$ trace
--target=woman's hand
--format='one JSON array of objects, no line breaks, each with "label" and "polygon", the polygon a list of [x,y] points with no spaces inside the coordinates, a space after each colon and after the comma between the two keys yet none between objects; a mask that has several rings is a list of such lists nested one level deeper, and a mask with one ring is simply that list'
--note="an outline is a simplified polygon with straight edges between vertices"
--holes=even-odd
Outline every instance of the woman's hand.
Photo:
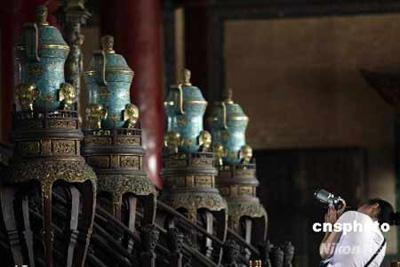
[{"label": "woman's hand", "polygon": [[335,223],[340,215],[337,213],[339,213],[333,206],[329,206],[328,210],[325,215],[325,222],[333,224]]}]

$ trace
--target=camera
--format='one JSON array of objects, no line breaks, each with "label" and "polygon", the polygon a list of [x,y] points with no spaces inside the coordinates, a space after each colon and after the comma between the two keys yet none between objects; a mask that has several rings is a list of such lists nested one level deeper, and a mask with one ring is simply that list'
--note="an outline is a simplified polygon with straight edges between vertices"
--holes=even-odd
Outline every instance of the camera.
[{"label": "camera", "polygon": [[336,210],[340,209],[344,206],[345,202],[344,201],[340,196],[336,196],[333,194],[323,189],[321,189],[314,192],[314,197],[319,201],[322,203],[327,204],[330,206],[333,206]]}]

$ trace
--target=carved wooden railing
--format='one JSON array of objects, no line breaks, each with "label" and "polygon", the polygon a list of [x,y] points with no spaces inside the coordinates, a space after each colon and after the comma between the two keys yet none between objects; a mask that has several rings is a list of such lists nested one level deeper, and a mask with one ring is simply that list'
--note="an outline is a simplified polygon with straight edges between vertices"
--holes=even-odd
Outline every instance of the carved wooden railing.
[{"label": "carved wooden railing", "polygon": [[[144,266],[141,261],[143,249],[141,247],[143,244],[142,240],[143,230],[138,231],[138,233],[132,233],[129,228],[119,221],[103,208],[97,205],[93,234],[87,260],[89,266],[97,267],[122,266]],[[188,266],[208,266],[213,267],[219,265],[201,253],[197,250],[189,245],[183,240],[180,248],[168,241],[171,237],[171,233],[173,228],[167,229],[159,225],[155,225],[156,230],[160,233],[160,239],[155,248],[156,259],[157,261],[155,266],[184,266],[184,264],[191,264]],[[55,240],[55,259],[57,266],[61,266],[65,265],[62,261],[64,253],[58,249],[57,243],[65,242],[69,240],[69,236],[65,232],[63,228],[56,224],[53,225]],[[53,196],[55,201],[53,212],[55,219],[55,223],[61,221],[67,217],[66,208],[67,203],[63,197],[59,194],[55,193]],[[0,226],[0,241],[1,253],[9,250],[7,235],[4,228]],[[129,236],[135,241],[136,245],[135,249],[130,252],[119,239],[124,236]],[[30,213],[33,227],[41,225],[42,215],[37,211],[31,208]],[[35,244],[41,244],[41,238],[39,234],[33,236]],[[40,258],[36,258],[38,266],[45,266],[44,260]],[[180,264],[172,265],[170,261],[181,257]],[[11,259],[7,260],[7,252],[2,259],[11,265]],[[199,228],[203,232],[207,232],[203,229]],[[218,239],[214,241],[221,243]],[[39,233],[39,231],[34,231],[34,233]],[[142,227],[137,228],[142,230]]]},{"label": "carved wooden railing", "polygon": [[[88,267],[133,266],[175,266],[179,267],[188,266],[202,266],[206,267],[231,266],[233,262],[239,266],[248,266],[250,260],[261,260],[265,262],[269,262],[264,253],[252,245],[247,243],[243,238],[231,230],[228,230],[226,242],[220,240],[200,226],[192,223],[184,216],[164,203],[158,201],[158,213],[164,213],[175,218],[174,227],[169,228],[156,223],[153,228],[159,232],[159,238],[154,248],[154,265],[151,264],[151,260],[142,248],[144,244],[143,236],[145,226],[138,225],[138,231],[134,233],[126,226],[114,217],[101,206],[97,206],[93,233],[87,260]],[[57,243],[69,241],[69,235],[65,232],[63,227],[57,224],[67,217],[67,204],[62,195],[55,193],[54,197],[55,203],[53,213],[55,218],[53,226],[56,244],[55,256],[56,266],[61,266],[65,265],[63,261],[64,251],[58,249]],[[214,251],[224,250],[224,258],[222,253],[216,253],[212,256],[207,256],[194,244],[190,244],[181,233],[181,231],[190,231],[198,236],[212,239],[214,246]],[[0,254],[4,266],[13,266],[7,254],[9,247],[7,236],[1,222],[0,227]],[[31,208],[30,212],[32,221],[32,227],[40,228],[42,217],[38,210]],[[134,240],[134,246],[132,250],[126,248],[123,238],[127,236]],[[35,244],[40,244],[41,238],[38,231],[33,232],[38,233],[33,236]],[[43,258],[37,258],[37,266],[46,266]],[[272,265],[264,264],[262,266],[287,266],[278,264],[275,258]],[[282,251],[276,250],[275,257],[282,257]]]},{"label": "carved wooden railing", "polygon": [[[178,267],[191,266],[203,266],[207,267],[222,266],[248,266],[250,260],[262,260],[264,266],[274,266],[282,257],[282,251],[278,247],[274,251],[272,265],[268,265],[271,246],[267,243],[256,247],[248,243],[239,235],[230,229],[227,230],[226,240],[221,240],[215,234],[209,233],[201,224],[194,224],[183,215],[163,202],[157,201],[157,216],[156,223],[152,226],[139,224],[143,215],[137,211],[137,231],[133,232],[124,224],[112,215],[101,205],[97,204],[93,233],[87,259],[87,266],[92,267],[129,266],[174,266]],[[57,246],[57,244],[65,244],[70,242],[71,236],[67,223],[69,204],[61,191],[56,191],[53,196],[54,202],[53,214],[55,218],[53,223],[55,243],[55,260],[56,266],[65,266],[65,246]],[[39,256],[44,251],[39,245],[42,241],[40,234],[42,223],[42,217],[38,203],[30,206],[30,216],[32,223],[33,241]],[[3,225],[3,220],[0,213],[0,257],[4,266],[14,266],[10,257],[8,236]],[[198,244],[202,242],[189,242],[193,240],[207,240],[213,245],[205,248]],[[44,258],[37,257],[37,266],[45,266]],[[19,234],[21,239],[27,238],[28,234],[22,230]],[[131,244],[127,245],[127,239],[132,240]],[[287,266],[278,264],[275,266]]]}]

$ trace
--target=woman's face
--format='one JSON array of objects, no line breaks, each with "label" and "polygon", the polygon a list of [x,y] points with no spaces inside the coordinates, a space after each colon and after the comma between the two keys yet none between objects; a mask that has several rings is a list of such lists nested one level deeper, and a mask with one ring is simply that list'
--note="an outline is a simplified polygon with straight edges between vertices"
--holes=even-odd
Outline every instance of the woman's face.
[{"label": "woman's face", "polygon": [[379,212],[379,204],[375,204],[371,205],[367,204],[364,204],[360,206],[357,211],[367,215],[374,219],[377,219],[377,216]]}]

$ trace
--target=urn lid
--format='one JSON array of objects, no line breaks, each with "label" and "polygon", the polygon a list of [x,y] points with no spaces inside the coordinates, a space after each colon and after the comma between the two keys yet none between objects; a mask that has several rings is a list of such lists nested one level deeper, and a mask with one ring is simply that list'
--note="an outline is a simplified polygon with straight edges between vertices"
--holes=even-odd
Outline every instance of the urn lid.
[{"label": "urn lid", "polygon": [[248,120],[248,118],[244,112],[241,106],[233,101],[232,97],[233,95],[232,89],[229,89],[228,92],[227,96],[223,102],[225,104],[227,112],[228,117],[229,115],[228,119],[239,119]]},{"label": "urn lid", "polygon": [[[65,57],[69,49],[69,47],[63,38],[61,33],[56,27],[52,26],[47,22],[48,10],[46,6],[42,5],[36,8],[35,13],[35,22],[25,24],[23,28],[23,33],[20,40],[19,44],[17,46],[17,50],[25,50],[28,57],[34,57],[38,60],[41,55],[50,50],[60,50],[64,51]],[[56,57],[60,55],[58,54],[45,53],[45,55],[49,57],[53,56]]]},{"label": "urn lid", "polygon": [[[183,109],[183,106],[188,105],[195,105],[206,106],[207,102],[204,98],[199,87],[193,86],[190,80],[191,78],[191,71],[187,69],[184,69],[182,74],[183,78],[181,82],[176,85],[171,86],[171,90],[172,89],[168,95],[166,100],[164,104],[166,107],[170,106],[174,106],[177,104]],[[176,92],[180,93],[178,99],[175,98]],[[177,101],[180,103],[174,103]]]},{"label": "urn lid", "polygon": [[119,74],[120,75],[133,77],[133,71],[128,65],[125,59],[122,55],[116,53],[114,49],[114,37],[109,35],[101,37],[101,42],[102,50],[95,52],[92,59],[90,63],[89,71],[86,72],[86,75],[95,75],[99,77],[105,81],[109,80],[106,76],[106,74],[112,74],[109,78],[113,80],[118,79]]},{"label": "urn lid", "polygon": [[209,120],[209,124],[210,122],[212,128],[216,127],[221,126],[226,129],[230,125],[236,122],[243,122],[247,124],[249,118],[244,112],[241,106],[233,101],[232,96],[233,94],[231,89],[229,89],[225,100],[216,103],[213,108]]},{"label": "urn lid", "polygon": [[201,91],[198,87],[192,85],[191,80],[190,82],[191,76],[191,71],[187,69],[183,69],[183,80],[181,84],[183,91],[183,97],[184,101],[197,101],[204,102],[204,104],[208,104],[207,103],[204,98]]}]

